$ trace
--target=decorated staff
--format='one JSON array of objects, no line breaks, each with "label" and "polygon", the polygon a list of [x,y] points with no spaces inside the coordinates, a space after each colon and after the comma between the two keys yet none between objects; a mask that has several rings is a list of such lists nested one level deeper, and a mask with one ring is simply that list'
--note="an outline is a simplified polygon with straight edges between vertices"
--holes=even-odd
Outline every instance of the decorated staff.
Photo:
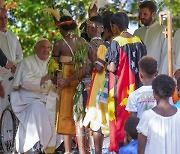
[{"label": "decorated staff", "polygon": [[161,11],[159,14],[159,21],[161,26],[163,23],[163,17],[166,16],[167,20],[167,29],[166,27],[164,31],[165,37],[166,38],[168,38],[168,70],[169,76],[171,76],[172,78],[173,74],[173,65],[172,50],[172,15],[170,11],[166,10],[167,11]]}]

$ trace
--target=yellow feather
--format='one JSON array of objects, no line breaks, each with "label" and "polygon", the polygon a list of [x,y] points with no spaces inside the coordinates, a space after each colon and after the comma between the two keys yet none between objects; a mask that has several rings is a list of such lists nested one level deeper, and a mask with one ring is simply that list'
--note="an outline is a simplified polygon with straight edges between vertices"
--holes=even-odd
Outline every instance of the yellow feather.
[{"label": "yellow feather", "polygon": [[55,17],[58,22],[60,20],[60,16],[59,11],[51,8],[45,8],[44,10],[50,13],[51,13],[51,15]]}]

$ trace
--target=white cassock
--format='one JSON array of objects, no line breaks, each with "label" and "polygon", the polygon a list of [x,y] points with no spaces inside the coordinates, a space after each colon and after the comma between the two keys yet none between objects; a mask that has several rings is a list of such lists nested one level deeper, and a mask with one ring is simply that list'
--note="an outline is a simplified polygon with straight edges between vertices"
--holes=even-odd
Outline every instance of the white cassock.
[{"label": "white cassock", "polygon": [[158,63],[158,70],[159,74],[168,74],[168,56],[167,52],[168,48],[168,44],[167,39],[166,40],[163,31],[165,27],[158,24],[160,23],[156,22],[149,26],[143,26],[138,29],[134,32],[134,35],[138,36],[144,43],[146,46],[147,51],[147,55],[152,57],[156,59]]},{"label": "white cassock", "polygon": [[175,56],[174,55],[175,59],[175,66],[174,71],[177,71],[175,70],[180,69],[180,29],[178,29],[175,34],[174,36],[173,43],[173,49]]},{"label": "white cassock", "polygon": [[15,114],[18,118],[20,122],[16,136],[16,150],[21,153],[29,151],[39,140],[42,146],[41,150],[50,150],[51,148],[55,149],[56,142],[55,129],[56,95],[50,88],[52,83],[48,80],[44,85],[40,86],[41,78],[47,74],[47,62],[40,60],[37,55],[33,55],[23,59],[20,64],[16,72],[15,76],[15,80],[13,86],[15,88],[19,87],[19,90],[13,91],[11,94],[11,102],[13,110]]},{"label": "white cassock", "polygon": [[[12,32],[8,31],[4,32],[0,31],[0,47],[8,59],[14,63],[15,64],[16,64],[22,60],[23,56],[22,49],[20,44],[17,38]],[[4,99],[0,98],[0,116],[7,105],[9,104],[8,97],[7,97],[10,93],[12,89],[13,80],[8,80],[14,76],[15,75],[11,73],[11,71],[6,69],[2,67],[0,67],[0,81],[1,81],[5,91],[5,97]]]}]

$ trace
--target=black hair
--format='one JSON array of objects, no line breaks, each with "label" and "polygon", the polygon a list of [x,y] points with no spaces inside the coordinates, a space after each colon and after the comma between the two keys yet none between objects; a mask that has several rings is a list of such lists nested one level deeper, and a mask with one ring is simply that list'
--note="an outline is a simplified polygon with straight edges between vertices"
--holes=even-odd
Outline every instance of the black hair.
[{"label": "black hair", "polygon": [[111,17],[111,22],[112,24],[116,24],[118,27],[120,31],[122,31],[128,29],[129,21],[129,19],[126,13],[124,12],[118,12]]},{"label": "black hair", "polygon": [[[70,24],[65,24],[60,27],[65,31],[75,30],[77,26],[78,25],[74,22]],[[73,20],[71,16],[62,16],[60,19],[60,23],[68,21],[72,21]]]},{"label": "black hair", "polygon": [[140,70],[148,76],[146,77],[153,77],[154,75],[157,71],[157,62],[153,57],[145,56],[144,56],[139,60],[138,65]]},{"label": "black hair", "polygon": [[124,129],[129,136],[133,139],[137,139],[138,135],[137,130],[136,128],[139,122],[139,118],[137,117],[128,117],[124,125]]},{"label": "black hair", "polygon": [[155,3],[152,1],[145,1],[141,3],[139,7],[140,9],[147,8],[149,9],[151,13],[154,12],[158,11],[157,10],[157,7]]},{"label": "black hair", "polygon": [[97,15],[99,16],[94,16],[88,19],[90,20],[90,21],[98,24],[103,25],[103,22],[101,16]]},{"label": "black hair", "polygon": [[173,94],[175,90],[175,85],[176,87],[174,80],[170,77],[168,75],[160,74],[162,75],[158,75],[153,81],[152,84],[152,88],[155,93],[158,97],[163,98],[171,97]]},{"label": "black hair", "polygon": [[180,76],[177,80],[177,86],[179,92],[180,90]]},{"label": "black hair", "polygon": [[110,21],[112,16],[113,16],[114,13],[110,11],[107,11],[103,13],[102,18],[104,29],[109,29],[107,30],[111,31]]}]

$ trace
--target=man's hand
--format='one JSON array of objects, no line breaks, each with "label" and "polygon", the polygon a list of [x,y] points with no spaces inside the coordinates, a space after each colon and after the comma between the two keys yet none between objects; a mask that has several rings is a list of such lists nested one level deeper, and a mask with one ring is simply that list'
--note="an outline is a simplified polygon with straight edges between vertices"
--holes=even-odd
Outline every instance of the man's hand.
[{"label": "man's hand", "polygon": [[46,81],[50,79],[49,75],[47,74],[41,78],[40,85],[43,85]]},{"label": "man's hand", "polygon": [[14,66],[12,62],[8,60],[7,64],[4,66],[6,69],[10,69]]},{"label": "man's hand", "polygon": [[16,66],[14,64],[13,67],[11,69],[11,73],[15,73],[16,69]]},{"label": "man's hand", "polygon": [[57,82],[58,82],[57,85],[59,86],[57,86],[59,90],[60,90],[67,86],[68,84],[69,86],[69,82],[70,83],[68,79],[58,79]]},{"label": "man's hand", "polygon": [[3,85],[2,84],[0,80],[0,97],[3,98],[4,98],[5,94]]}]

